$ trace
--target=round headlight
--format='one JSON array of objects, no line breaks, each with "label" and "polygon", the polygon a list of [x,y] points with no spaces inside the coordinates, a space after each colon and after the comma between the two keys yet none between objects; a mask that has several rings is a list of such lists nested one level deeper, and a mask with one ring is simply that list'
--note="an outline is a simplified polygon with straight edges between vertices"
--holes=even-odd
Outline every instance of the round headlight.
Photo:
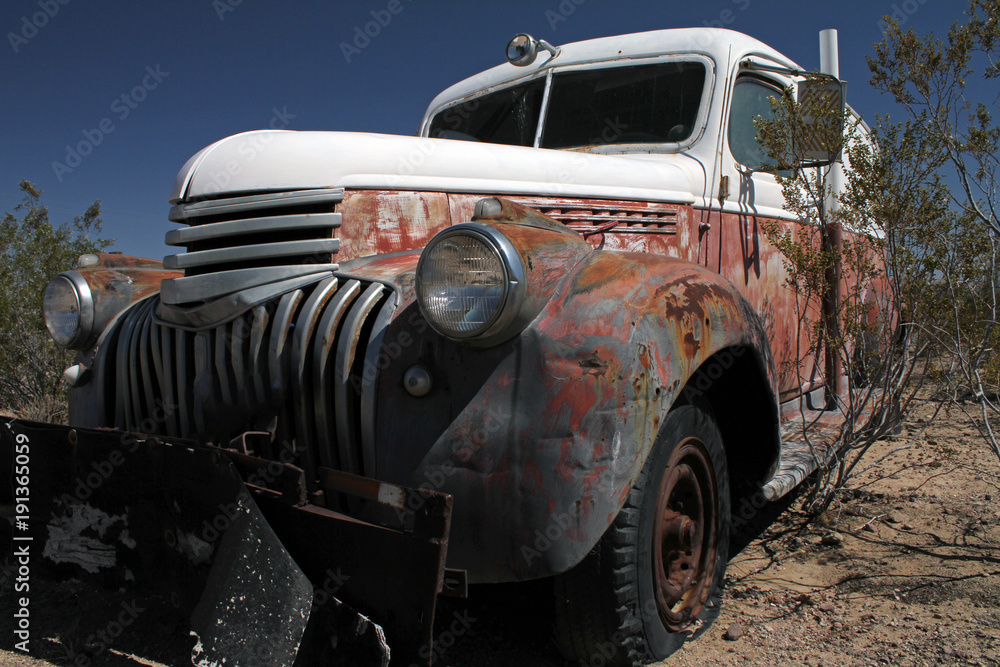
[{"label": "round headlight", "polygon": [[93,303],[89,286],[80,274],[74,271],[60,274],[50,281],[44,296],[43,311],[46,326],[53,339],[58,345],[68,348],[80,348],[86,343],[91,333],[93,318]]},{"label": "round headlight", "polygon": [[446,337],[461,340],[485,338],[487,343],[505,334],[505,329],[518,310],[524,286],[523,274],[520,259],[510,242],[492,227],[471,223],[450,228],[434,238],[424,250],[417,268],[416,287],[420,308],[432,327]]}]

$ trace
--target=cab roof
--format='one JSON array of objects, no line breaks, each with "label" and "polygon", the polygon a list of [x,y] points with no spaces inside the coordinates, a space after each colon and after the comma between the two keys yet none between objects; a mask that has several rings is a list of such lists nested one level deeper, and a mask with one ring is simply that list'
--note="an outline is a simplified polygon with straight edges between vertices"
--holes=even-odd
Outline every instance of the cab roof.
[{"label": "cab roof", "polygon": [[599,62],[649,58],[663,55],[689,53],[708,55],[717,64],[724,65],[732,55],[733,63],[749,56],[754,56],[791,69],[799,69],[798,65],[774,49],[752,37],[732,30],[715,28],[685,28],[659,30],[593,39],[561,45],[559,55],[553,58],[546,51],[540,51],[535,62],[524,68],[505,63],[487,70],[454,84],[435,97],[429,106],[425,118],[440,107],[448,103],[512,81],[528,77],[550,68]]}]

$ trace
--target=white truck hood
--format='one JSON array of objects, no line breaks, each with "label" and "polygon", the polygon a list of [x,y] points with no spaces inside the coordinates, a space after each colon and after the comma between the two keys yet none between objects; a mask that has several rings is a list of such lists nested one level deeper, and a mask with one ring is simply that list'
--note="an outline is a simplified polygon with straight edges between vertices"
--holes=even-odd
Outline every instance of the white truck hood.
[{"label": "white truck hood", "polygon": [[331,187],[418,190],[643,200],[693,203],[705,190],[702,166],[688,156],[639,154],[624,156],[519,147],[451,140],[364,133],[263,130],[238,134],[212,144],[193,156],[180,170],[170,196],[171,203],[235,193],[313,189]]}]

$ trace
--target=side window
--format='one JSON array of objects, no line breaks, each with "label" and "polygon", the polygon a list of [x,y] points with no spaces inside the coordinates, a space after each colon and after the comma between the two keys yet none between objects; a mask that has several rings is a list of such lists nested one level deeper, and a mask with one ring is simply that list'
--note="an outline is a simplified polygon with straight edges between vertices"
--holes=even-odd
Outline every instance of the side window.
[{"label": "side window", "polygon": [[766,153],[757,141],[754,121],[758,116],[768,119],[774,117],[770,99],[782,96],[783,92],[778,86],[766,83],[758,79],[745,77],[737,80],[733,91],[728,131],[730,149],[733,156],[740,164],[753,170],[757,170],[768,161]]}]

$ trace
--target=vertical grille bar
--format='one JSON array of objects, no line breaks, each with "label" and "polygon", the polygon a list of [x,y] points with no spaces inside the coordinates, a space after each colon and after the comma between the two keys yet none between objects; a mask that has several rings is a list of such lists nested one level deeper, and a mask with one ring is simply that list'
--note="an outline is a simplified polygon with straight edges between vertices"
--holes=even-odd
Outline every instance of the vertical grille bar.
[{"label": "vertical grille bar", "polygon": [[277,401],[282,401],[285,395],[286,388],[284,380],[285,375],[286,339],[296,307],[300,301],[303,294],[302,290],[295,290],[284,295],[280,300],[276,314],[269,347],[268,366],[271,384],[270,393]]},{"label": "vertical grille bar", "polygon": [[230,364],[235,384],[235,390],[234,403],[238,403],[242,409],[247,409],[250,405],[250,398],[248,394],[244,364],[242,325],[242,320],[238,318],[231,323],[228,332],[228,345],[231,355]]},{"label": "vertical grille bar", "polygon": [[305,302],[296,321],[292,337],[290,353],[290,379],[295,417],[295,452],[298,456],[302,467],[307,473],[307,484],[311,485],[316,478],[315,452],[315,430],[312,416],[311,401],[306,400],[306,389],[309,385],[309,374],[311,370],[307,357],[311,338],[323,307],[337,287],[337,279],[331,277],[320,282]]},{"label": "vertical grille bar", "polygon": [[114,422],[116,427],[123,429],[129,429],[127,414],[129,406],[127,404],[130,394],[128,387],[128,353],[129,334],[133,325],[134,313],[129,313],[123,318],[118,338],[118,345],[116,353],[115,380],[116,393],[115,398],[115,411]]},{"label": "vertical grille bar", "polygon": [[131,419],[131,430],[139,430],[143,419],[141,384],[138,373],[139,369],[139,343],[141,336],[142,325],[153,303],[153,300],[146,300],[138,310],[129,333],[129,338],[127,348],[130,381],[128,385],[130,398],[131,410],[128,415]]},{"label": "vertical grille bar", "polygon": [[234,381],[227,343],[230,336],[230,324],[224,324],[215,329],[215,345],[214,362],[216,375],[219,381],[220,393],[221,400],[223,405],[231,405],[235,402],[233,389]]},{"label": "vertical grille bar", "polygon": [[175,334],[175,370],[179,428],[181,437],[190,437],[192,428],[190,402],[191,392],[189,388],[188,357],[188,333],[179,329]]},{"label": "vertical grille bar", "polygon": [[377,478],[375,450],[375,389],[385,331],[389,324],[395,311],[397,298],[394,292],[389,294],[376,317],[367,347],[361,372],[361,381],[360,412],[361,431],[360,435],[365,474]]},{"label": "vertical grille bar", "polygon": [[[271,382],[269,378],[269,370],[267,358],[267,346],[270,334],[270,325],[272,318],[267,306],[259,305],[252,310],[252,319],[250,341],[248,352],[248,365],[255,394],[259,405],[264,407],[268,417],[267,423],[256,423],[254,429],[274,433],[276,429],[276,420],[272,415],[276,411],[270,390]],[[260,443],[261,450],[256,455],[270,459],[274,457],[272,444],[269,440]]]},{"label": "vertical grille bar", "polygon": [[156,393],[154,389],[154,384],[158,379],[158,374],[153,374],[152,361],[150,349],[152,336],[151,331],[155,326],[148,314],[143,320],[140,336],[139,353],[139,364],[145,407],[143,413],[148,416],[155,414],[156,410]]},{"label": "vertical grille bar", "polygon": [[[178,407],[177,393],[175,389],[175,379],[173,357],[173,343],[175,331],[168,327],[160,326],[163,376],[161,387],[166,405],[167,415],[167,434],[173,436],[178,436],[180,432],[177,421]],[[178,335],[184,333],[177,331]]]},{"label": "vertical grille bar", "polygon": [[150,351],[153,367],[155,374],[155,387],[159,388],[163,386],[164,376],[162,367],[161,336],[161,326],[154,321],[151,326],[150,333]]},{"label": "vertical grille bar", "polygon": [[350,304],[360,292],[360,283],[356,280],[349,280],[329,302],[320,321],[313,349],[314,374],[313,378],[314,410],[316,421],[318,456],[320,464],[325,467],[342,469],[336,438],[335,424],[330,418],[334,412],[334,400],[332,391],[334,370],[329,363],[329,357],[336,345],[337,337],[341,322]]},{"label": "vertical grille bar", "polygon": [[[303,290],[299,289],[284,295],[279,302],[269,344],[268,364],[270,384],[269,396],[276,407],[284,406],[290,398],[288,388],[288,337],[296,311],[304,295]],[[282,452],[294,457],[293,443],[295,435],[293,425],[284,410],[285,419],[279,419],[275,427],[274,436]]]},{"label": "vertical grille bar", "polygon": [[263,304],[253,308],[250,343],[248,351],[250,375],[254,383],[255,394],[259,402],[266,402],[267,393],[268,381],[266,375],[267,368],[262,351],[264,345],[265,335],[270,318],[267,309]]},{"label": "vertical grille bar", "polygon": [[193,387],[193,406],[195,431],[200,434],[207,433],[206,411],[211,409],[215,404],[213,388],[214,382],[211,370],[211,335],[208,331],[195,334],[194,339],[195,373]]},{"label": "vertical grille bar", "polygon": [[358,392],[360,378],[355,375],[354,363],[362,327],[383,291],[383,286],[378,283],[372,283],[353,305],[344,323],[342,332],[339,339],[335,368],[335,400],[336,424],[341,463],[346,471],[356,474],[365,474],[362,469],[363,459],[359,451],[357,422],[351,418],[360,402]]}]

